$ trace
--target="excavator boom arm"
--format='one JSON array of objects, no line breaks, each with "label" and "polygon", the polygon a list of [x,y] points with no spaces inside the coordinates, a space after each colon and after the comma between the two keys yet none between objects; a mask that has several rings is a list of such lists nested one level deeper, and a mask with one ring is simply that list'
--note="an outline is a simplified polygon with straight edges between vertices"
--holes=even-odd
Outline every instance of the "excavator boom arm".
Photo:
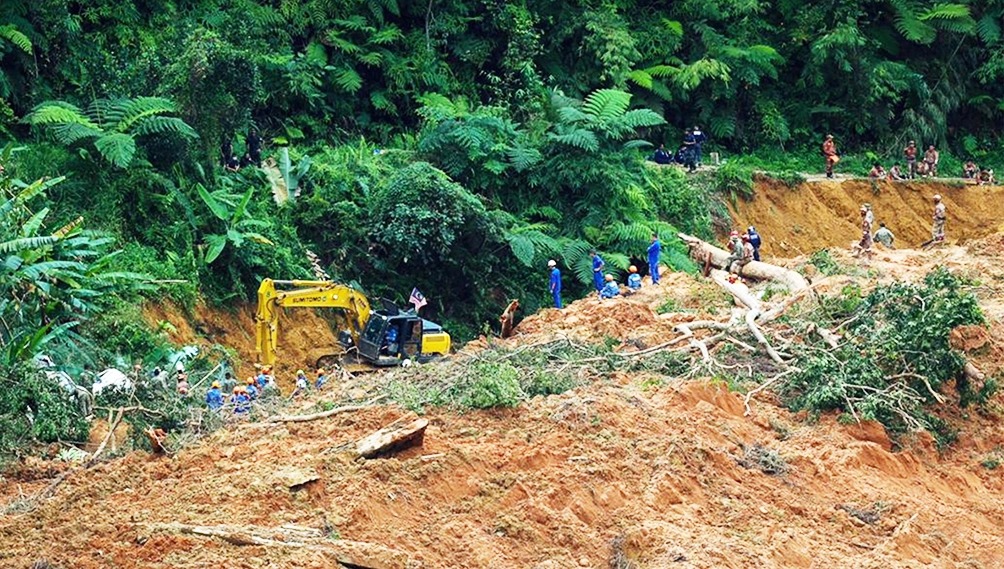
[{"label": "excavator boom arm", "polygon": [[[370,305],[365,295],[349,286],[327,281],[293,280],[288,281],[263,279],[258,291],[258,306],[256,316],[256,348],[260,363],[270,366],[275,363],[280,309],[286,307],[326,307],[343,309],[346,313],[353,339],[356,343],[370,316]],[[276,285],[289,288],[278,289]]]}]

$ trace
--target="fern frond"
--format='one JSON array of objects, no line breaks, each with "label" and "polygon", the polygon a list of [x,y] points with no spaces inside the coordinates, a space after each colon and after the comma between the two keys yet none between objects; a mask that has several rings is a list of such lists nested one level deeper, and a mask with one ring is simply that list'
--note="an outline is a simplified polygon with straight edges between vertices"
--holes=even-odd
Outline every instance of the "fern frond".
[{"label": "fern frond", "polygon": [[663,26],[670,35],[678,38],[682,38],[684,32],[683,25],[680,21],[673,20],[669,20],[664,18],[661,22]]},{"label": "fern frond", "polygon": [[893,20],[894,26],[899,33],[907,40],[915,43],[928,44],[934,41],[936,37],[936,30],[931,26],[921,20],[913,3],[908,0],[892,0],[891,3],[895,12]]},{"label": "fern frond", "polygon": [[552,133],[548,136],[557,142],[585,150],[589,152],[597,152],[599,149],[599,142],[595,133],[586,129],[578,128],[562,134],[556,134]]},{"label": "fern frond", "polygon": [[25,53],[31,55],[33,51],[32,43],[28,36],[21,32],[12,24],[8,24],[0,27],[0,38],[6,40]]},{"label": "fern frond", "polygon": [[373,67],[379,66],[384,60],[383,53],[379,51],[373,51],[358,56],[357,60],[361,63],[368,66]]},{"label": "fern frond", "polygon": [[557,108],[557,115],[560,121],[567,124],[571,124],[588,121],[590,117],[580,109],[575,107],[567,106],[565,107]]},{"label": "fern frond", "polygon": [[1002,32],[1000,20],[1001,14],[984,14],[976,23],[976,31],[982,41],[987,45],[993,45],[1001,40]]},{"label": "fern frond", "polygon": [[400,29],[394,25],[388,25],[388,26],[381,28],[369,37],[368,42],[377,45],[383,45],[392,43],[403,38],[404,36]]},{"label": "fern frond", "polygon": [[637,69],[630,72],[627,77],[628,80],[645,89],[650,90],[652,89],[653,77],[650,73],[644,70]]},{"label": "fern frond", "polygon": [[334,79],[337,86],[341,89],[350,93],[355,93],[362,87],[363,79],[355,69],[350,66],[346,66],[335,72]]},{"label": "fern frond", "polygon": [[584,112],[603,122],[610,121],[624,114],[630,106],[631,95],[626,92],[613,89],[600,89],[591,93],[584,99],[582,107]]},{"label": "fern frond", "polygon": [[662,116],[650,109],[636,109],[626,112],[619,118],[618,122],[631,129],[661,125],[666,123]]},{"label": "fern frond", "polygon": [[335,20],[334,23],[346,29],[357,31],[372,30],[364,16],[357,14],[348,18]]},{"label": "fern frond", "polygon": [[109,115],[110,119],[115,121],[115,130],[122,132],[128,132],[138,123],[148,118],[167,113],[173,113],[175,109],[174,103],[167,99],[156,97],[136,97],[138,98],[119,100],[114,102],[111,107],[112,111]]},{"label": "fern frond", "polygon": [[664,78],[670,77],[671,78],[679,74],[681,70],[679,67],[668,65],[657,65],[645,69],[644,71],[653,77]]},{"label": "fern frond", "polygon": [[536,249],[531,239],[526,234],[510,233],[506,238],[511,251],[516,258],[524,265],[532,268],[534,259],[536,255]]},{"label": "fern frond", "polygon": [[125,168],[129,166],[136,152],[136,146],[135,141],[130,135],[120,132],[106,134],[96,139],[94,144],[104,159],[121,168]]},{"label": "fern frond", "polygon": [[522,172],[528,170],[537,164],[542,160],[542,154],[538,149],[528,146],[515,146],[509,148],[507,152],[509,160],[517,172]]},{"label": "fern frond", "polygon": [[170,133],[193,139],[199,138],[198,133],[182,119],[175,117],[154,116],[145,119],[140,122],[133,132],[137,136],[161,134]]},{"label": "fern frond", "polygon": [[709,122],[709,130],[715,138],[724,139],[732,136],[735,132],[737,124],[735,115],[719,115],[711,118]]},{"label": "fern frond", "polygon": [[919,16],[919,19],[925,21],[939,19],[954,19],[956,20],[970,17],[970,11],[969,7],[963,4],[943,3],[934,6]]},{"label": "fern frond", "polygon": [[67,123],[61,124],[53,125],[50,130],[58,142],[64,145],[69,146],[81,140],[100,136],[105,133],[101,130],[93,128],[77,123]]},{"label": "fern frond", "polygon": [[73,123],[97,130],[101,130],[99,126],[88,118],[81,109],[71,104],[60,101],[48,101],[36,106],[29,114],[24,117],[23,121],[32,125],[50,125],[64,123]]}]

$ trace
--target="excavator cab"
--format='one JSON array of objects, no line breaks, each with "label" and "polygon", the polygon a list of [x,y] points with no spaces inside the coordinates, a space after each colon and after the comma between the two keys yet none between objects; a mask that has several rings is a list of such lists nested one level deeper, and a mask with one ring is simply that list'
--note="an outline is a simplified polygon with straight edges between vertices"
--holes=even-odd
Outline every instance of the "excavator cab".
[{"label": "excavator cab", "polygon": [[373,312],[361,336],[357,347],[360,355],[377,366],[390,366],[399,365],[406,360],[423,362],[449,352],[450,338],[439,325],[425,320],[410,312],[402,312],[396,310],[380,310]]}]

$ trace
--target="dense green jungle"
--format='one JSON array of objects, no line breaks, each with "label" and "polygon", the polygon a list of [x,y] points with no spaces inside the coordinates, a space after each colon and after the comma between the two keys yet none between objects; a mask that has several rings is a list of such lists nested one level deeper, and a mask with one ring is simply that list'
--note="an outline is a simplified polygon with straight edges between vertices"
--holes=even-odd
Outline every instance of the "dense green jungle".
[{"label": "dense green jungle", "polygon": [[[555,258],[566,275],[566,296],[583,296],[590,287],[589,249],[596,248],[617,271],[642,261],[652,231],[664,240],[664,263],[677,270],[694,270],[676,231],[709,238],[728,223],[727,202],[752,196],[754,170],[781,172],[821,168],[818,148],[824,133],[834,133],[852,171],[864,172],[871,160],[897,158],[907,138],[942,148],[944,165],[970,157],[990,162],[1000,154],[999,126],[1004,115],[1004,0],[943,3],[915,0],[791,1],[736,0],[620,1],[372,0],[39,0],[31,2],[0,2],[0,233],[0,384],[18,384],[20,389],[0,389],[0,410],[63,404],[32,372],[32,358],[43,352],[79,368],[159,358],[169,349],[163,335],[145,325],[139,308],[144,299],[170,299],[180,310],[250,303],[261,278],[314,278],[313,260],[334,279],[404,304],[415,286],[430,300],[423,314],[442,323],[461,341],[490,330],[508,299],[519,298],[528,313],[548,304],[546,261]],[[699,124],[708,135],[704,153],[717,152],[726,162],[716,171],[691,175],[645,162],[656,146],[678,147],[685,128]],[[19,429],[28,437],[56,439],[72,427],[64,413]]]}]

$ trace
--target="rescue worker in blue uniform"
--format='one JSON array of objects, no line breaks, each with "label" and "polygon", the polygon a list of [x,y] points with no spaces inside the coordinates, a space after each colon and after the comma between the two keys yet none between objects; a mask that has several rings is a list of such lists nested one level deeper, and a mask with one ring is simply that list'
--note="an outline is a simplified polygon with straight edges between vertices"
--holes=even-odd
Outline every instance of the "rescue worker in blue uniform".
[{"label": "rescue worker in blue uniform", "polygon": [[761,259],[759,250],[762,242],[761,237],[758,233],[753,226],[749,226],[747,232],[750,242],[754,249],[753,259],[759,262]]},{"label": "rescue worker in blue uniform", "polygon": [[661,245],[657,233],[652,233],[651,238],[651,243],[647,250],[649,270],[653,284],[658,284],[660,278],[659,271],[659,267],[661,251]]},{"label": "rescue worker in blue uniform", "polygon": [[256,382],[254,377],[249,377],[247,380],[247,387],[245,388],[245,392],[250,400],[256,400],[259,392],[256,386]]},{"label": "rescue worker in blue uniform", "polygon": [[231,398],[231,401],[234,407],[234,414],[246,414],[250,409],[250,399],[245,388],[240,386],[234,388],[234,394]]},{"label": "rescue worker in blue uniform", "polygon": [[632,290],[637,290],[641,288],[642,284],[641,276],[637,272],[637,268],[634,264],[629,267],[629,275],[627,281],[627,286]]},{"label": "rescue worker in blue uniform", "polygon": [[599,293],[600,299],[608,299],[620,295],[620,290],[618,285],[611,274],[607,274],[605,277],[605,284]]},{"label": "rescue worker in blue uniform", "polygon": [[694,148],[695,156],[695,162],[698,167],[702,164],[702,150],[703,144],[707,139],[706,135],[701,130],[699,126],[694,126],[693,130],[693,134],[695,142]]},{"label": "rescue worker in blue uniform", "polygon": [[207,392],[206,399],[206,403],[208,408],[213,411],[218,410],[223,406],[223,399],[222,392],[220,388],[220,383],[215,380],[212,384],[211,389]]},{"label": "rescue worker in blue uniform", "polygon": [[562,309],[561,292],[562,283],[560,270],[556,266],[556,261],[549,259],[548,264],[550,277],[549,278],[549,290],[552,295],[555,309]]},{"label": "rescue worker in blue uniform", "polygon": [[592,263],[594,286],[597,291],[601,291],[604,286],[604,277],[603,270],[605,267],[605,261],[597,254],[596,250],[590,250],[590,256],[592,259]]}]

